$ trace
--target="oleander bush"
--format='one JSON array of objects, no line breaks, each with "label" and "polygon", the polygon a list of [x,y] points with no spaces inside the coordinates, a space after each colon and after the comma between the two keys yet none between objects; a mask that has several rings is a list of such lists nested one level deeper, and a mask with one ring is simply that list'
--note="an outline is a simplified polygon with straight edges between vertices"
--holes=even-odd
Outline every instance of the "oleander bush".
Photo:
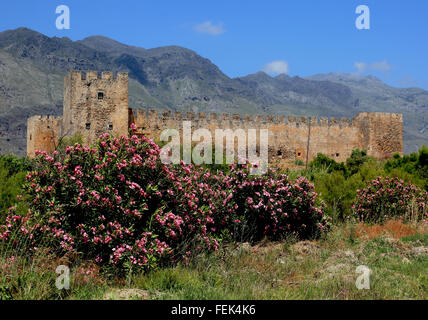
[{"label": "oleander bush", "polygon": [[43,248],[58,256],[79,254],[81,258],[93,261],[107,269],[126,271],[146,270],[173,263],[199,253],[217,250],[220,240],[259,240],[264,237],[279,239],[289,233],[295,233],[304,238],[315,237],[328,228],[329,222],[317,200],[313,185],[303,178],[292,181],[285,175],[270,171],[263,175],[249,175],[250,164],[229,167],[226,173],[222,171],[212,172],[208,169],[190,164],[168,165],[161,162],[161,149],[153,141],[144,137],[138,137],[131,132],[130,137],[112,137],[107,134],[102,135],[94,146],[83,146],[77,143],[51,155],[39,151],[33,165],[35,169],[26,175],[25,191],[28,196],[28,214],[18,214],[15,206],[10,208],[4,225],[0,227],[0,245],[17,254],[31,254]]},{"label": "oleander bush", "polygon": [[32,200],[28,214],[23,217],[10,210],[6,223],[2,228],[1,239],[15,241],[13,234],[23,236],[19,241],[28,244],[30,250],[36,250],[41,243],[46,243],[59,254],[69,253],[73,251],[80,252],[86,258],[121,269],[132,268],[149,268],[167,262],[174,261],[184,255],[190,255],[199,250],[216,250],[218,245],[215,235],[207,231],[213,223],[211,197],[208,184],[198,184],[200,171],[189,165],[183,165],[173,167],[162,164],[159,157],[159,147],[148,139],[135,136],[115,138],[103,134],[94,148],[78,144],[66,148],[65,156],[61,157],[56,151],[52,156],[40,151],[35,162],[36,170],[27,175],[27,192]]},{"label": "oleander bush", "polygon": [[370,183],[367,187],[362,190],[357,190],[357,199],[352,207],[353,211],[353,216],[356,220],[364,222],[383,222],[388,219],[393,218],[403,218],[409,220],[426,220],[428,216],[427,204],[428,200],[428,192],[410,183],[406,183],[399,178],[379,177]]},{"label": "oleander bush", "polygon": [[419,154],[415,153],[409,156],[406,155],[402,157],[395,155],[393,159],[387,160],[379,160],[368,156],[366,151],[357,149],[353,150],[349,158],[343,163],[338,163],[324,155],[320,154],[309,164],[309,169],[301,172],[292,172],[293,175],[302,175],[307,176],[309,180],[315,184],[315,189],[319,196],[326,204],[324,212],[332,218],[334,223],[339,223],[343,222],[352,216],[353,211],[352,206],[357,200],[357,190],[361,190],[369,186],[378,177],[389,177],[403,180],[405,184],[411,184],[426,189],[427,182],[426,157],[426,148],[422,147],[419,151]]},{"label": "oleander bush", "polygon": [[324,204],[319,202],[313,185],[306,178],[301,177],[292,182],[287,176],[270,169],[263,175],[250,175],[251,164],[247,162],[245,165],[232,165],[228,175],[220,175],[221,201],[217,205],[221,214],[218,216],[233,240],[242,241],[258,241],[265,237],[271,240],[278,240],[291,233],[300,238],[313,238],[318,236],[329,228],[330,220],[323,212]]}]

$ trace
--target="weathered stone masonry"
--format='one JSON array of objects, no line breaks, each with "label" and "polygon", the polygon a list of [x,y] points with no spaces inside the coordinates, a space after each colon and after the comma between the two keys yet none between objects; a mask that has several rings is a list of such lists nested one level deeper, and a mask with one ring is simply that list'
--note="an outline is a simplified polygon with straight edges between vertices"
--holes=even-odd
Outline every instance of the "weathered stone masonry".
[{"label": "weathered stone masonry", "polygon": [[33,156],[35,150],[53,151],[59,137],[82,134],[86,143],[93,143],[99,135],[106,132],[119,135],[127,135],[129,124],[136,123],[139,132],[155,140],[159,139],[161,131],[167,128],[173,128],[181,132],[183,119],[192,121],[192,130],[199,128],[208,128],[214,137],[214,129],[269,129],[269,158],[285,161],[299,159],[305,161],[307,152],[309,161],[320,152],[339,161],[344,161],[355,148],[367,150],[368,154],[378,158],[390,157],[394,153],[402,154],[403,146],[403,122],[401,114],[381,113],[360,113],[354,119],[340,118],[317,118],[251,115],[190,113],[164,111],[160,113],[155,110],[128,109],[128,74],[119,72],[115,78],[111,72],[104,72],[100,75],[93,71],[87,71],[86,75],[79,71],[71,71],[64,79],[64,93],[63,116],[54,118],[37,116],[28,119],[27,140],[27,155]]}]

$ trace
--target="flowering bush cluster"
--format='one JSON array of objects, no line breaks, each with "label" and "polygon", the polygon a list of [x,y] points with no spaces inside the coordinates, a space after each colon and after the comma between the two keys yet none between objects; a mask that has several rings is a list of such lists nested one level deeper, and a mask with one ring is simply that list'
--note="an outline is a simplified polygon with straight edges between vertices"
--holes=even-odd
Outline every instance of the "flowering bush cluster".
[{"label": "flowering bush cluster", "polygon": [[291,182],[287,175],[277,173],[271,169],[263,175],[256,175],[252,176],[249,174],[251,165],[247,163],[246,165],[232,165],[228,175],[219,174],[221,195],[220,201],[217,205],[221,213],[218,217],[221,225],[226,224],[232,238],[239,241],[257,241],[264,237],[277,240],[289,233],[293,233],[301,238],[315,237],[330,226],[330,219],[323,214],[324,203],[319,209],[316,205],[317,195],[314,190],[314,186],[306,178],[301,177]]},{"label": "flowering bush cluster", "polygon": [[26,235],[33,249],[42,241],[47,242],[57,250],[65,252],[77,251],[99,263],[108,263],[121,267],[125,263],[138,267],[144,267],[175,259],[182,254],[190,254],[190,250],[195,246],[199,249],[217,250],[218,243],[212,234],[207,232],[208,228],[213,222],[210,198],[205,189],[205,185],[196,185],[199,172],[192,167],[184,164],[176,168],[169,167],[161,163],[159,156],[160,149],[152,140],[135,136],[115,138],[102,135],[95,148],[78,145],[67,147],[64,157],[60,157],[55,151],[53,155],[38,151],[37,170],[27,176],[28,192],[33,200],[30,211],[26,217],[15,215],[11,209],[0,237],[7,240],[16,228]]},{"label": "flowering bush cluster", "polygon": [[354,217],[357,221],[374,222],[380,222],[384,221],[388,218],[398,217],[416,219],[427,219],[428,215],[427,205],[428,199],[428,192],[424,191],[417,187],[411,184],[407,184],[398,178],[391,178],[387,177],[383,178],[379,177],[374,180],[363,190],[357,190],[357,198],[354,205],[352,206]]},{"label": "flowering bush cluster", "polygon": [[237,240],[247,238],[260,239],[263,235],[275,239],[288,232],[296,232],[303,237],[313,236],[328,225],[322,210],[315,206],[317,196],[309,182],[302,178],[291,183],[286,176],[270,172],[262,176],[249,176],[249,164],[238,167],[232,166],[229,174],[217,173],[190,164],[170,165],[163,164],[160,159],[160,149],[152,140],[134,135],[127,137],[114,138],[104,133],[93,147],[77,145],[67,147],[63,156],[56,152],[51,155],[38,151],[34,171],[28,174],[26,187],[31,201],[27,216],[18,215],[12,207],[7,217],[6,224],[0,227],[0,241],[17,249],[36,250],[42,245],[59,254],[77,252],[100,265],[106,265],[125,270],[146,269],[188,257],[202,250],[209,251],[217,250],[219,240],[227,236]]}]

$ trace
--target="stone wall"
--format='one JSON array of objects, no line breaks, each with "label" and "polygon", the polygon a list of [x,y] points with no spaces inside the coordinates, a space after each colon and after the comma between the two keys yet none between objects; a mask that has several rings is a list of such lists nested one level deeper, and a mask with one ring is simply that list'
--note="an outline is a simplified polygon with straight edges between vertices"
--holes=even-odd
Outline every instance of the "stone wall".
[{"label": "stone wall", "polygon": [[386,158],[390,157],[395,153],[402,154],[403,146],[403,119],[402,114],[384,113],[376,113],[370,112],[368,113],[362,113],[357,116],[360,130],[362,134],[362,141],[366,150],[367,150],[369,154],[377,158]]},{"label": "stone wall", "polygon": [[182,136],[183,121],[191,121],[192,131],[201,128],[208,128],[215,139],[215,129],[244,129],[247,133],[247,129],[269,129],[269,158],[277,160],[294,160],[299,159],[305,162],[307,157],[310,162],[318,153],[322,153],[340,162],[349,157],[353,149],[359,148],[367,150],[369,155],[379,158],[389,157],[395,152],[402,154],[403,145],[402,124],[402,116],[398,114],[376,113],[366,113],[358,114],[354,119],[340,118],[316,118],[275,116],[226,114],[206,113],[195,114],[191,112],[186,113],[165,111],[161,112],[154,110],[137,110],[129,109],[129,123],[135,123],[139,133],[158,141],[162,130],[169,128],[178,130]]},{"label": "stone wall", "polygon": [[50,152],[54,150],[59,137],[61,136],[62,124],[62,117],[44,116],[33,116],[28,119],[27,124],[27,155],[32,156],[36,150],[46,151]]}]

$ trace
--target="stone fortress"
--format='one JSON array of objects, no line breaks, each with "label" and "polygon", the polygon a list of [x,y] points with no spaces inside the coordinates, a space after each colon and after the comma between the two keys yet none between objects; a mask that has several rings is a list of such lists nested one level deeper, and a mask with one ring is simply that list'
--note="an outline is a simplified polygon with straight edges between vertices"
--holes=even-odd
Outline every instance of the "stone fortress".
[{"label": "stone fortress", "polygon": [[82,134],[85,143],[89,144],[95,142],[98,136],[106,132],[116,135],[127,135],[130,124],[135,123],[139,133],[158,141],[161,131],[167,128],[176,129],[182,134],[182,121],[187,120],[192,121],[192,131],[198,128],[206,128],[210,130],[214,139],[214,129],[269,129],[269,160],[291,162],[296,160],[311,161],[318,153],[322,153],[340,162],[349,157],[353,149],[365,149],[369,155],[379,158],[391,157],[395,153],[403,154],[403,120],[401,114],[367,112],[356,115],[353,119],[341,118],[312,117],[308,118],[304,117],[285,116],[222,114],[188,113],[165,111],[160,113],[156,110],[132,109],[128,107],[128,74],[119,72],[116,76],[111,72],[77,71],[69,71],[64,80],[63,117],[41,116],[34,116],[28,119],[27,134],[27,155],[33,157],[35,150],[54,151],[60,138]]}]

